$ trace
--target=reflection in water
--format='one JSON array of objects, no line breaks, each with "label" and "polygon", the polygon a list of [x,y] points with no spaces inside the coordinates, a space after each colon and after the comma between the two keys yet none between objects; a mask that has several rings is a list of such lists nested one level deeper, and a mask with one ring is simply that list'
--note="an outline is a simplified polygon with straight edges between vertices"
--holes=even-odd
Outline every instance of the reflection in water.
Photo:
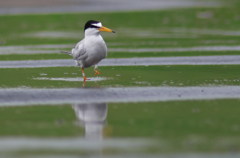
[{"label": "reflection in water", "polygon": [[107,111],[107,103],[91,103],[87,104],[73,104],[73,106],[72,106],[75,111],[76,115],[80,122],[80,125],[84,125],[85,127],[85,138],[91,140],[102,140],[103,134],[103,129],[106,123]]}]

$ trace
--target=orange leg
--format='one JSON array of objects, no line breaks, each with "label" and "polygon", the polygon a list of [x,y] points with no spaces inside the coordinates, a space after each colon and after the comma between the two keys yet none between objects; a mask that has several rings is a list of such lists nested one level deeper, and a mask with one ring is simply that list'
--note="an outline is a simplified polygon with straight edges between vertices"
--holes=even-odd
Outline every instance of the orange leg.
[{"label": "orange leg", "polygon": [[96,73],[93,75],[102,74],[98,72],[96,68],[94,69]]},{"label": "orange leg", "polygon": [[84,81],[83,79],[84,83],[85,83],[86,80],[90,80],[85,77],[84,68],[82,68],[82,73],[83,77]]}]

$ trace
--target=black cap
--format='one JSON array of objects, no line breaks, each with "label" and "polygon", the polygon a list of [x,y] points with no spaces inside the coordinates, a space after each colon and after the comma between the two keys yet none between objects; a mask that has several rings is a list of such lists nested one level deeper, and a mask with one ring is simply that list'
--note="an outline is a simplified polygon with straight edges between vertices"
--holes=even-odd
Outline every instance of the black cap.
[{"label": "black cap", "polygon": [[99,21],[91,20],[89,20],[85,25],[84,31],[89,28],[101,28],[91,24],[95,24],[100,23]]}]

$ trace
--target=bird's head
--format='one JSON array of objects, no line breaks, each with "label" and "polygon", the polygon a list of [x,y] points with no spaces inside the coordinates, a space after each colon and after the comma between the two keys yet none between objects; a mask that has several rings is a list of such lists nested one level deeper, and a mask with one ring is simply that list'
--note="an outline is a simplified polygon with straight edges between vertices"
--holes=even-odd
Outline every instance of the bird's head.
[{"label": "bird's head", "polygon": [[98,21],[93,20],[89,20],[85,25],[85,26],[84,30],[85,34],[98,34],[100,31],[109,32],[115,33],[116,32],[112,30],[103,26],[102,27],[102,23]]}]

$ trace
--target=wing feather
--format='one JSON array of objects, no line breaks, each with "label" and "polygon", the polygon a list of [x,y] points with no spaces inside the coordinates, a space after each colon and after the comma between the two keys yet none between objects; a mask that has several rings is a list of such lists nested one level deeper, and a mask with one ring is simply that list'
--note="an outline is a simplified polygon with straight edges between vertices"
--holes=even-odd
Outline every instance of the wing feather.
[{"label": "wing feather", "polygon": [[71,53],[73,57],[74,60],[78,60],[82,58],[86,53],[86,50],[84,46],[84,39],[82,40],[76,44],[75,48],[73,48]]}]

